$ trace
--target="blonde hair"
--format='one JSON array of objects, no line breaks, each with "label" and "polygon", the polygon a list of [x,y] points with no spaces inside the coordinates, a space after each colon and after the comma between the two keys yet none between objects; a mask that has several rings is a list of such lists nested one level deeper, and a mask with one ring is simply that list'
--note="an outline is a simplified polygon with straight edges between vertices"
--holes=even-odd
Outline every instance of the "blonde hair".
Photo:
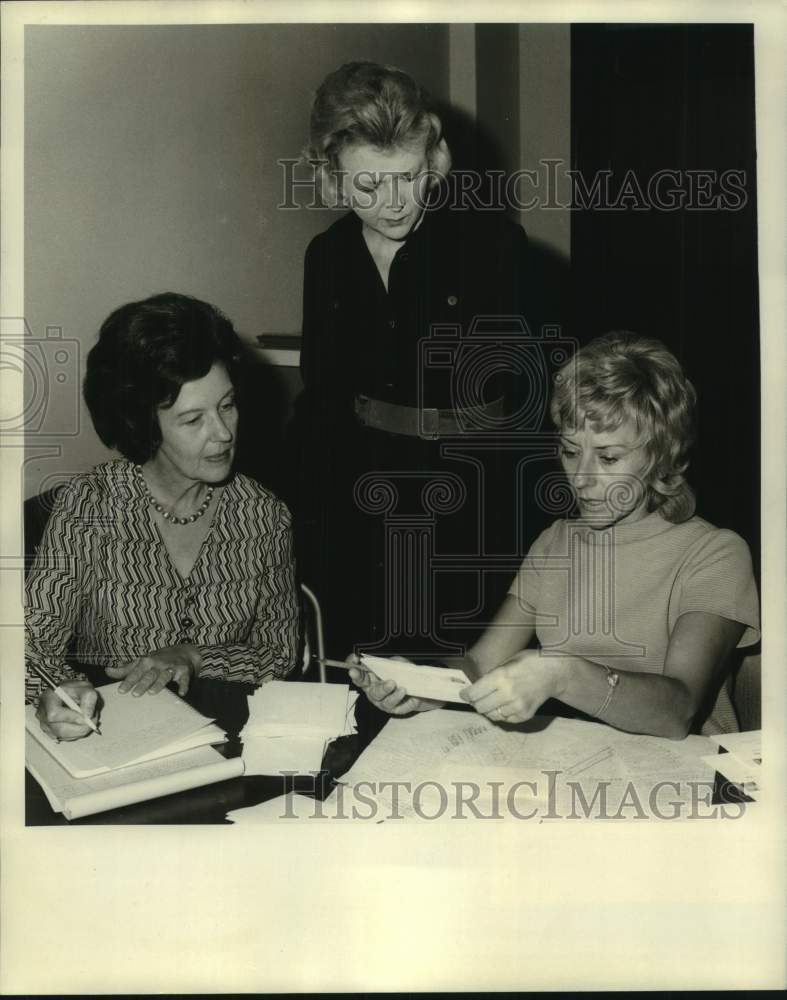
[{"label": "blonde hair", "polygon": [[424,142],[432,185],[450,171],[451,156],[442,134],[441,121],[431,109],[431,97],[410,76],[397,68],[366,61],[356,61],[344,65],[326,77],[316,94],[311,111],[309,143],[305,151],[306,157],[316,166],[324,200],[331,205],[339,199],[336,175],[342,150],[351,145],[366,144],[382,151]]},{"label": "blonde hair", "polygon": [[647,486],[647,511],[659,510],[664,519],[679,524],[689,519],[695,511],[695,495],[683,476],[688,466],[688,453],[694,438],[694,411],[697,394],[675,357],[660,341],[640,337],[628,332],[613,332],[594,339],[558,371],[549,411],[555,425],[562,430],[579,430],[586,420],[597,430],[613,430],[628,420],[636,426],[648,460],[644,475]]}]

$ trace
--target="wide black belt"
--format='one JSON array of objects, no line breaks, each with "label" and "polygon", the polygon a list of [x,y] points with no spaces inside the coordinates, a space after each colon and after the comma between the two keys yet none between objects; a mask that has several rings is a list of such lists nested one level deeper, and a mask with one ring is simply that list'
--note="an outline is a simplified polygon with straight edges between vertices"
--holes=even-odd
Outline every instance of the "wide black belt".
[{"label": "wide black belt", "polygon": [[392,433],[433,440],[474,431],[489,430],[484,419],[499,419],[504,415],[503,398],[483,405],[459,409],[442,409],[406,406],[359,395],[354,400],[355,413],[360,423],[366,426]]}]

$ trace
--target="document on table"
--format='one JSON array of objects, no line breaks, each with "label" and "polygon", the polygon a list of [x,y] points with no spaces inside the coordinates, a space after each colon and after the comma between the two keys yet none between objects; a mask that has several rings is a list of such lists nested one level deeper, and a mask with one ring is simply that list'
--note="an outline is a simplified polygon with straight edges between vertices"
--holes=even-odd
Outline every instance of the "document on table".
[{"label": "document on table", "polygon": [[292,772],[304,774],[320,770],[327,743],[323,737],[261,737],[253,736],[244,740],[242,752],[246,774],[253,775],[279,776],[283,773]]},{"label": "document on table", "polygon": [[465,704],[464,700],[459,694],[473,683],[461,669],[421,665],[368,655],[361,655],[361,664],[373,672],[382,680],[391,680],[406,691],[408,695],[441,701]]},{"label": "document on table", "polygon": [[359,692],[350,690],[349,685],[274,681],[265,685],[248,698],[249,718],[241,734],[246,774],[278,775],[284,772],[307,773],[320,770],[327,743],[338,737],[355,732],[354,708]]},{"label": "document on table", "polygon": [[268,822],[285,822],[297,819],[331,819],[331,812],[324,810],[326,803],[318,803],[311,797],[292,791],[254,806],[233,810],[227,814],[227,818],[239,826]]},{"label": "document on table", "polygon": [[426,780],[434,775],[437,768],[451,755],[453,759],[475,764],[506,764],[508,759],[502,748],[503,734],[486,718],[478,715],[442,709],[421,713],[409,719],[390,719],[377,737],[361,755],[349,771],[342,776],[342,781],[351,784],[362,781]]},{"label": "document on table", "polygon": [[27,768],[40,785],[53,809],[73,819],[228,779],[243,774],[243,761],[239,758],[226,759],[210,746],[201,746],[177,754],[83,778],[75,778],[52,757],[30,734],[26,733],[25,759]]},{"label": "document on table", "polygon": [[619,733],[613,731],[613,743],[623,763],[627,777],[636,782],[644,783],[657,781],[667,775],[675,782],[712,781],[713,775],[701,758],[713,747],[708,738],[697,735],[690,735],[679,741],[639,734]]},{"label": "document on table", "polygon": [[224,742],[226,734],[170,690],[165,689],[156,694],[136,697],[129,693],[121,694],[118,683],[99,687],[99,717],[101,734],[91,733],[80,740],[58,743],[43,732],[35,715],[35,705],[26,706],[25,724],[29,734],[73,776],[82,778],[166,756],[197,746]]},{"label": "document on table", "polygon": [[260,688],[248,698],[249,710],[249,719],[243,731],[244,740],[248,734],[267,737],[280,736],[322,736],[327,740],[353,731],[353,711],[358,692],[350,690],[349,685],[286,681],[271,681]]},{"label": "document on table", "polygon": [[[503,782],[503,798],[509,788],[533,802],[549,795],[554,817],[577,814],[576,802],[598,802],[597,812],[613,816],[619,807],[630,808],[633,797],[644,804],[643,811],[654,813],[653,802],[660,804],[660,782],[669,781],[669,800],[691,803],[698,781],[712,785],[714,771],[701,757],[714,745],[705,737],[689,737],[680,743],[657,737],[628,734],[599,723],[560,718],[538,717],[518,726],[501,726],[473,713],[439,709],[409,718],[391,720],[340,781],[352,787],[362,782],[376,789],[382,813],[389,805],[391,789],[380,790],[383,783],[407,782],[413,790],[419,783],[440,784],[453,793],[460,782],[477,784],[480,803],[490,796],[493,781]],[[397,806],[402,815],[411,816],[413,812],[404,792]],[[593,798],[601,789],[601,798]]]},{"label": "document on table", "polygon": [[736,733],[714,735],[710,739],[728,752],[704,757],[705,761],[732,783],[741,786],[746,794],[756,799],[761,789],[761,767],[762,763],[761,730]]},{"label": "document on table", "polygon": [[760,766],[762,762],[762,735],[761,730],[714,735],[709,737],[715,742],[737,758],[743,763],[750,766]]},{"label": "document on table", "polygon": [[741,787],[746,794],[755,799],[760,791],[761,778],[759,765],[747,765],[739,760],[735,755],[728,753],[722,753],[715,755],[709,755],[702,758],[706,763],[730,782]]}]

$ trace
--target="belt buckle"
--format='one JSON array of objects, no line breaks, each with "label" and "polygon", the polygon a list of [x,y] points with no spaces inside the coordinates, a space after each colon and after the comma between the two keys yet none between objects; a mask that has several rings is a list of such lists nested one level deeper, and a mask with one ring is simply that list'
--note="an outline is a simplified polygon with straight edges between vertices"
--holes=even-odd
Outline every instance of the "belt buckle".
[{"label": "belt buckle", "polygon": [[439,410],[434,408],[421,408],[421,436],[430,440],[435,440],[439,439]]}]

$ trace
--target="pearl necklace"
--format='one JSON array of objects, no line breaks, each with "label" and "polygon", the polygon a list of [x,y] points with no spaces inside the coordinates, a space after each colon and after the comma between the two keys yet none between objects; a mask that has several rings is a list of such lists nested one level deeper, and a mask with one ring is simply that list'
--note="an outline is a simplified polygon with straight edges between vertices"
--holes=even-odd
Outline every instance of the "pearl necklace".
[{"label": "pearl necklace", "polygon": [[148,486],[140,465],[135,465],[134,469],[144,492],[149,502],[157,512],[161,514],[167,522],[177,525],[186,525],[194,522],[203,516],[210,505],[214,491],[214,486],[209,486],[205,499],[197,511],[187,517],[177,517],[172,512],[167,510],[155,499]]}]

